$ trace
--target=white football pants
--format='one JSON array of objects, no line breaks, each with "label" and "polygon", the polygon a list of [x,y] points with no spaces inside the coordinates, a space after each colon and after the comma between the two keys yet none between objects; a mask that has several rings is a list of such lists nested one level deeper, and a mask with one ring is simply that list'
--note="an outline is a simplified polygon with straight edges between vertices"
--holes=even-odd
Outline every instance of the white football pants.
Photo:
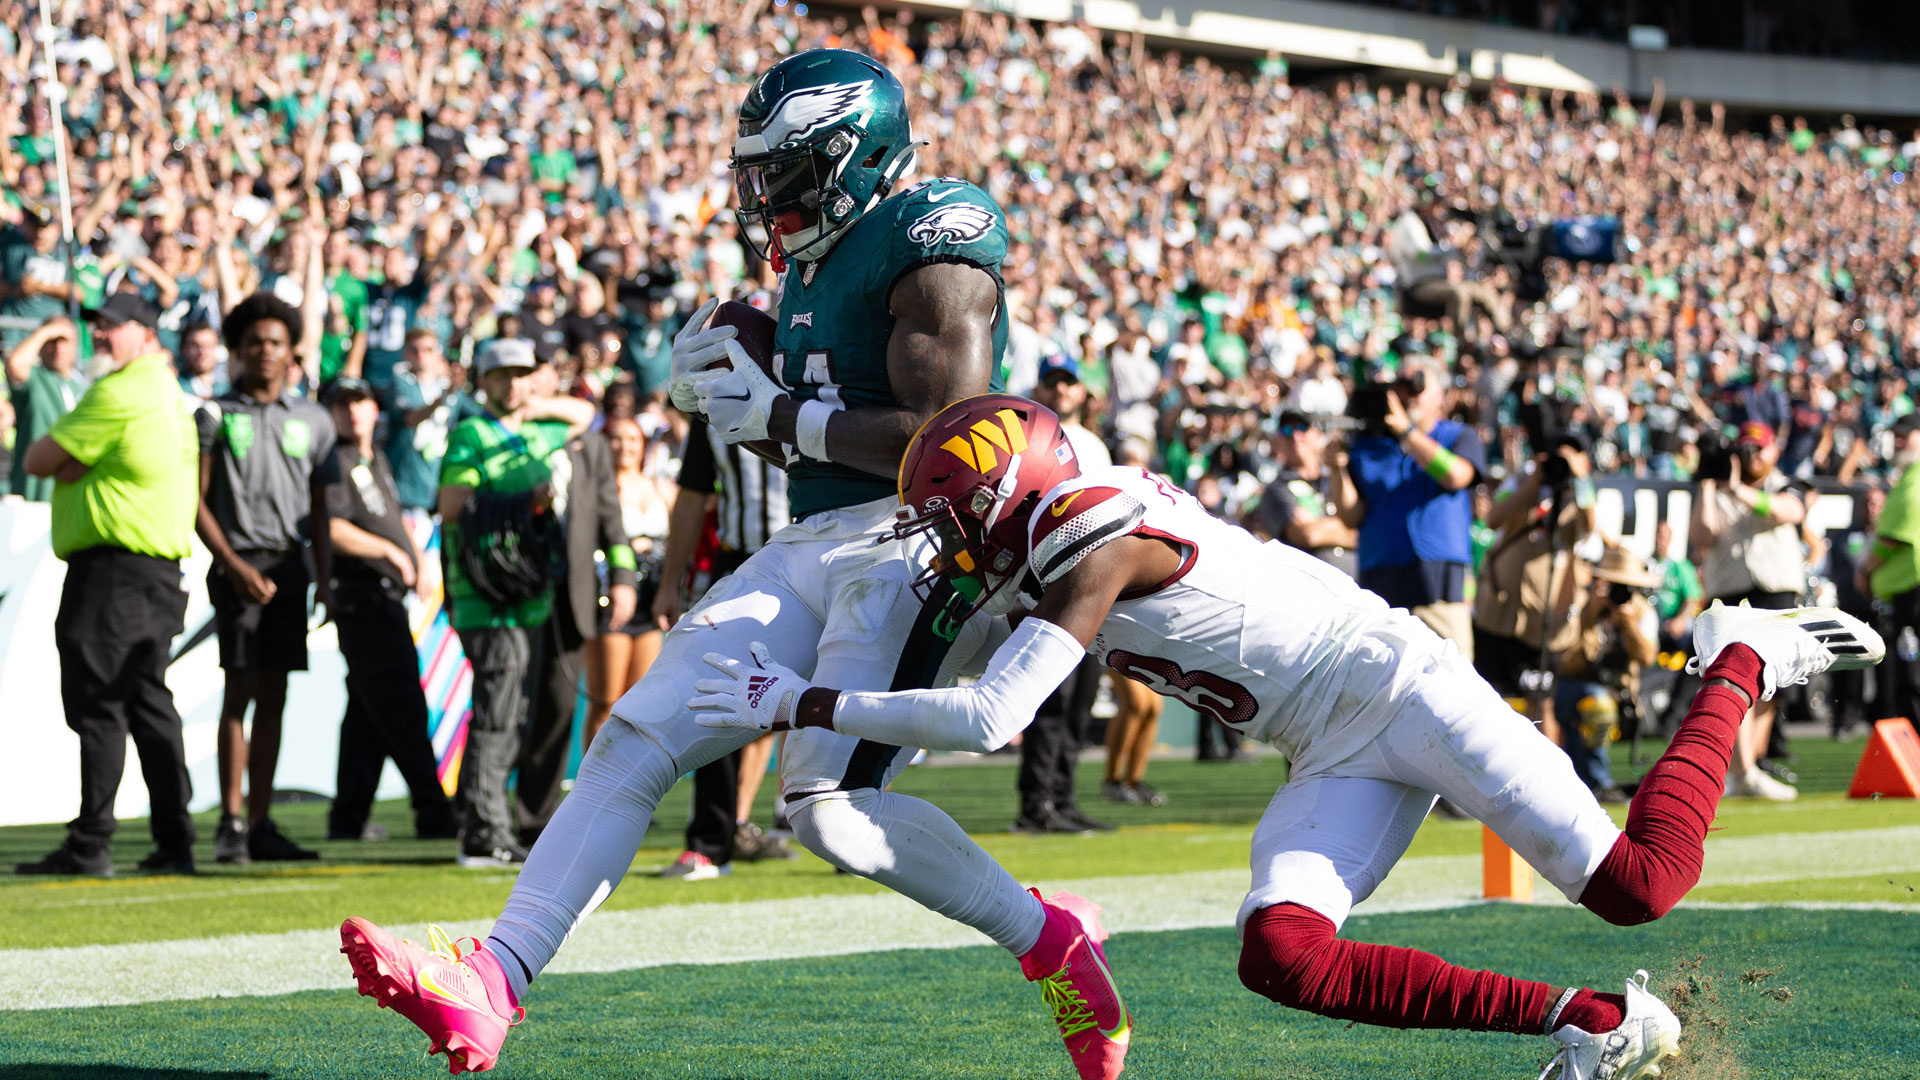
[{"label": "white football pants", "polygon": [[[629,868],[660,800],[680,776],[748,744],[758,732],[700,726],[686,707],[696,681],[714,673],[701,659],[708,653],[743,658],[754,640],[765,644],[775,660],[825,686],[847,690],[887,690],[920,605],[908,586],[918,567],[904,544],[883,537],[897,504],[884,500],[811,516],[779,532],[733,574],[719,581],[667,635],[660,655],[645,677],[622,697],[583,761],[575,785],[535,845],[491,934],[517,993],[549,962],[579,920],[605,899]],[[1018,956],[1033,947],[1045,919],[1041,905],[935,805],[883,790],[913,754],[817,728],[789,733],[781,761],[782,791],[796,835],[806,847],[836,866],[872,879],[979,931]],[[947,681],[986,639],[984,619],[969,621],[941,668]]]}]

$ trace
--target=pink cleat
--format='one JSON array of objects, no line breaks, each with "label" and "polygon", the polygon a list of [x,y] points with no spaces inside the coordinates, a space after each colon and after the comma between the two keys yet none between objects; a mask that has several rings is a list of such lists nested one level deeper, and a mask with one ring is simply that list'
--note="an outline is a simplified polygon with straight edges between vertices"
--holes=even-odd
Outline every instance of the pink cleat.
[{"label": "pink cleat", "polygon": [[[1112,1080],[1122,1073],[1130,1037],[1131,1019],[1114,982],[1100,943],[1109,936],[1099,921],[1100,906],[1081,897],[1063,892],[1041,902],[1047,917],[1038,942],[1020,961],[1026,978],[1041,984],[1043,999],[1052,1014],[1081,1080]],[[1029,890],[1039,900],[1038,890]]]},{"label": "pink cleat", "polygon": [[451,1075],[491,1070],[509,1028],[520,1023],[525,1011],[517,1007],[497,958],[470,937],[454,943],[436,926],[430,927],[431,952],[400,938],[357,916],[341,924],[342,952],[348,956],[361,994],[407,1018],[430,1037],[429,1055],[445,1051]]}]

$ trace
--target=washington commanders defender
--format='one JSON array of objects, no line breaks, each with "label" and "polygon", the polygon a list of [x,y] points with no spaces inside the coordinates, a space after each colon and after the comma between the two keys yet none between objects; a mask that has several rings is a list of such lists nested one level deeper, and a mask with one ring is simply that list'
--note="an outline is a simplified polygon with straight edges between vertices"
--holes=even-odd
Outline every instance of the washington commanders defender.
[{"label": "washington commanders defender", "polygon": [[[852,52],[819,49],[784,59],[757,79],[740,110],[732,160],[742,216],[766,229],[769,257],[784,277],[774,342],[777,383],[748,358],[733,327],[706,327],[714,305],[703,308],[674,343],[672,397],[681,408],[700,411],[727,441],[787,444],[792,523],[714,588],[671,630],[651,671],[619,701],[585,757],[575,787],[537,843],[486,942],[421,949],[357,918],[342,925],[343,943],[363,992],[415,1021],[456,1072],[491,1068],[530,982],[547,965],[579,919],[606,897],[629,868],[658,802],[679,776],[747,744],[757,733],[700,726],[687,708],[706,652],[746,655],[749,645],[830,685],[879,690],[941,685],[985,634],[946,590],[924,605],[910,603],[921,543],[891,536],[897,466],[913,432],[948,403],[989,390],[1007,335],[999,267],[1008,246],[1004,216],[986,192],[964,181],[938,180],[895,192],[915,153],[902,84],[880,64]],[[1022,887],[936,806],[884,790],[912,754],[895,745],[821,729],[790,736],[782,756],[782,798],[799,839],[833,865],[873,879],[978,930],[1013,953],[1042,994],[1082,1078],[1112,1078],[1122,1071],[1131,1023],[1105,965],[1096,906],[1065,893],[1046,901]]]},{"label": "washington commanders defender", "polygon": [[1681,1025],[1636,972],[1622,996],[1457,968],[1428,953],[1336,938],[1353,904],[1371,894],[1403,852],[1439,794],[1483,821],[1573,900],[1621,926],[1658,919],[1699,879],[1703,847],[1741,719],[1754,701],[1822,669],[1869,667],[1885,652],[1875,632],[1836,610],[1711,609],[1695,623],[1705,683],[1669,749],[1641,785],[1622,833],[1578,780],[1567,757],[1518,715],[1439,636],[1318,560],[1212,517],[1190,496],[1138,468],[1080,469],[1052,413],[1025,399],[992,394],[948,406],[911,441],[900,472],[901,536],[933,532],[941,548],[927,577],[957,583],[982,606],[1013,593],[1032,609],[994,653],[977,685],[879,694],[812,685],[756,645],[750,662],[709,655],[722,677],[701,680],[703,722],[752,729],[826,730],[935,748],[989,751],[1020,730],[1084,654],[1286,752],[1293,769],[1254,831],[1251,889],[1237,917],[1244,945],[1238,972],[1248,988],[1291,1007],[1370,1024],[1552,1034],[1563,1078],[1625,1080],[1658,1074],[1658,1061],[1676,1052]]}]

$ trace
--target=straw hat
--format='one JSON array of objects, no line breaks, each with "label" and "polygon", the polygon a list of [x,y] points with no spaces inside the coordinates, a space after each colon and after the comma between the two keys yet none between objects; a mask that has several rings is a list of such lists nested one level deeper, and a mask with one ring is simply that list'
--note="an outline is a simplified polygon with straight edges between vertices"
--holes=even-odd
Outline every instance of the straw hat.
[{"label": "straw hat", "polygon": [[1608,545],[1602,559],[1592,570],[1593,576],[1602,580],[1634,587],[1647,588],[1657,587],[1663,583],[1663,577],[1648,570],[1639,556],[1623,546]]}]

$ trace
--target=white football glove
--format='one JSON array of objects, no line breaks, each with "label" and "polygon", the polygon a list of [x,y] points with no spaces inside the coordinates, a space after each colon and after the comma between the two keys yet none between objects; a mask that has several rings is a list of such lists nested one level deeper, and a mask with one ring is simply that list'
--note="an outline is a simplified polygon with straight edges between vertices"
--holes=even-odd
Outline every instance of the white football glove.
[{"label": "white football glove", "polygon": [[696,681],[694,689],[698,695],[687,704],[696,714],[696,722],[706,727],[750,729],[764,732],[788,730],[793,727],[801,694],[812,686],[805,678],[773,661],[766,645],[754,641],[750,647],[750,661],[742,661],[714,653],[705,654],[704,661],[723,676]]},{"label": "white football glove", "polygon": [[723,357],[730,357],[724,345],[738,336],[738,327],[730,326],[708,328],[707,324],[720,301],[714,297],[701,306],[675,336],[671,351],[670,374],[670,398],[674,406],[682,412],[691,413],[696,409],[695,394],[688,380],[694,374]]},{"label": "white football glove", "polygon": [[787,395],[746,353],[735,340],[727,339],[720,343],[733,362],[731,370],[699,371],[687,377],[686,383],[694,391],[696,410],[708,418],[711,428],[724,441],[731,444],[767,439],[770,417],[776,401]]}]

